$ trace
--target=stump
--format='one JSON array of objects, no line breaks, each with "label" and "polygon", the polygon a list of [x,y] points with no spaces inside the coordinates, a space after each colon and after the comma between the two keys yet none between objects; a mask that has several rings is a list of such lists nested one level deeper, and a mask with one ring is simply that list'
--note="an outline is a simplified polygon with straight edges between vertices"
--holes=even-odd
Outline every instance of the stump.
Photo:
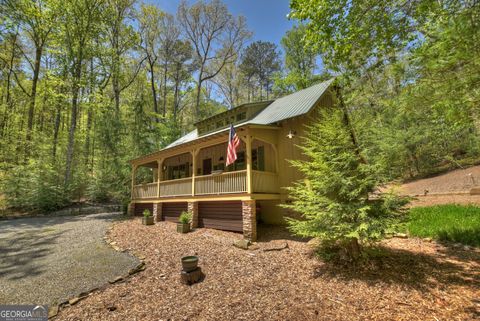
[{"label": "stump", "polygon": [[190,272],[187,272],[182,270],[181,273],[181,278],[180,278],[182,283],[187,285],[191,285],[195,283],[200,282],[204,277],[205,276],[202,271],[200,267],[197,267],[196,269]]}]

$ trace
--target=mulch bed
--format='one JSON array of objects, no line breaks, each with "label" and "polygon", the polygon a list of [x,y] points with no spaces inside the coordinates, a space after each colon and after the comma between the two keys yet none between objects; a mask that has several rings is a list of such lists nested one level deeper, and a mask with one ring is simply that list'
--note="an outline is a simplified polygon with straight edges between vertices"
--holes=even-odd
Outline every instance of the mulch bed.
[{"label": "mulch bed", "polygon": [[[142,226],[138,218],[117,223],[109,235],[119,246],[145,258],[146,270],[129,278],[125,282],[114,284],[76,304],[61,311],[56,319],[62,320],[319,320],[471,320],[480,317],[480,250],[475,250],[443,245],[418,239],[392,239],[382,242],[382,253],[367,266],[350,268],[325,264],[313,256],[307,242],[289,236],[283,229],[270,227],[260,231],[261,239],[251,250],[243,250],[232,246],[233,241],[241,238],[240,234],[204,229],[200,229],[188,234],[175,233],[175,224],[164,222],[151,226]],[[200,259],[199,264],[206,276],[202,282],[189,286],[180,283],[181,256],[197,254]],[[275,247],[282,250],[264,251]],[[288,247],[281,246],[286,242]]]}]

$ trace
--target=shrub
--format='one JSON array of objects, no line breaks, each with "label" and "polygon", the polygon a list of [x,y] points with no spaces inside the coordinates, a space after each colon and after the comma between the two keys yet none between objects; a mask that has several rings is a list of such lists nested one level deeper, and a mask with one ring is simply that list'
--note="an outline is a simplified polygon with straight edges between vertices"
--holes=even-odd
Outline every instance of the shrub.
[{"label": "shrub", "polygon": [[143,211],[143,215],[146,219],[147,218],[151,216],[151,214],[150,210],[146,209]]},{"label": "shrub", "polygon": [[192,218],[192,213],[184,211],[183,211],[179,217],[179,223],[185,224],[189,224],[191,222]]},{"label": "shrub", "polygon": [[25,210],[41,211],[42,212],[53,211],[63,207],[69,204],[69,189],[65,188],[61,174],[57,172],[54,166],[45,162],[32,161],[24,165],[18,165],[9,169],[1,183],[1,188],[6,200],[7,206]]}]

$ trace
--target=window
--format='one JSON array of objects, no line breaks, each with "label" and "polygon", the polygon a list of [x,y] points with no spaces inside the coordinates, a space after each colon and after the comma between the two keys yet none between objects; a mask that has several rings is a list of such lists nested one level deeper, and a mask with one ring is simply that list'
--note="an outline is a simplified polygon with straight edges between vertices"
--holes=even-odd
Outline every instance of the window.
[{"label": "window", "polygon": [[242,112],[236,115],[236,121],[238,122],[246,119],[246,112]]},{"label": "window", "polygon": [[239,171],[237,170],[242,170],[246,169],[246,165],[245,152],[243,151],[239,152],[237,152],[237,160],[234,162],[233,167],[234,165],[234,170]]},{"label": "window", "polygon": [[260,146],[256,149],[252,149],[252,169],[254,170],[265,171],[265,159],[264,146]]},{"label": "window", "polygon": [[188,162],[183,164],[172,166],[168,166],[168,169],[167,176],[169,180],[176,179],[185,178],[190,176],[189,173],[189,164]]}]

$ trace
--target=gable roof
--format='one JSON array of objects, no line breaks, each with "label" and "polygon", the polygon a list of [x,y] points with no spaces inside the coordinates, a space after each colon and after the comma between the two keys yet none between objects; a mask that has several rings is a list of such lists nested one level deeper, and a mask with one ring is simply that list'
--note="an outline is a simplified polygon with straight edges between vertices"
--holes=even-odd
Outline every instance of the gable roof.
[{"label": "gable roof", "polygon": [[[334,80],[334,78],[331,79],[283,97],[276,99],[260,112],[253,118],[235,126],[236,127],[250,124],[265,125],[273,124],[287,119],[297,117],[305,114],[309,112],[328,89]],[[199,136],[197,128],[195,129],[175,141],[164,148],[167,149],[186,143],[193,141],[199,138],[206,137],[223,131],[227,131],[230,128],[224,128],[218,131]]]},{"label": "gable roof", "polygon": [[303,115],[309,112],[314,107],[317,102],[330,86],[334,79],[333,78],[329,80],[312,86],[283,97],[277,99],[250,121],[253,124],[261,124],[265,125],[274,123],[291,118]]}]

